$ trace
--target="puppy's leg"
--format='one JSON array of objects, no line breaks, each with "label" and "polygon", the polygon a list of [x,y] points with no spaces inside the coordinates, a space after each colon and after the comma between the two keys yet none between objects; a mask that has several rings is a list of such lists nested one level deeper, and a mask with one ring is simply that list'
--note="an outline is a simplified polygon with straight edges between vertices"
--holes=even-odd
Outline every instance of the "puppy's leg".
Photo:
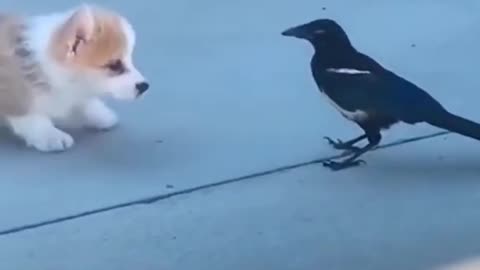
[{"label": "puppy's leg", "polygon": [[114,111],[108,107],[104,102],[97,98],[93,98],[88,101],[79,108],[80,118],[82,122],[85,127],[90,128],[101,130],[107,130],[113,128],[118,122],[118,118]]},{"label": "puppy's leg", "polygon": [[64,151],[74,145],[74,140],[71,135],[55,127],[51,119],[43,115],[35,114],[29,114],[22,116],[13,116],[7,117],[7,122],[15,134],[24,140],[28,147],[33,147],[42,152]]}]

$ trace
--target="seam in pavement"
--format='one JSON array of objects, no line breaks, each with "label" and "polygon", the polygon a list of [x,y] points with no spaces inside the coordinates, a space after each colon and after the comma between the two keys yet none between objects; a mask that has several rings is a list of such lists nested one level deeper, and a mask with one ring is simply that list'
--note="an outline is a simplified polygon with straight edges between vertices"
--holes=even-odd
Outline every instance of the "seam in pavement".
[{"label": "seam in pavement", "polygon": [[[283,166],[272,169],[254,173],[234,178],[224,180],[177,191],[144,198],[132,201],[95,209],[79,213],[39,222],[6,229],[0,231],[0,236],[12,234],[21,232],[68,221],[92,215],[137,205],[150,204],[173,197],[192,193],[198,191],[242,181],[295,169],[298,168],[320,163],[331,159],[335,159],[345,157],[349,153],[344,153],[334,156]],[[444,131],[422,136],[409,138],[400,140],[387,144],[381,145],[371,150],[372,151],[379,149],[387,148],[400,145],[445,135],[451,132],[447,131]]]}]

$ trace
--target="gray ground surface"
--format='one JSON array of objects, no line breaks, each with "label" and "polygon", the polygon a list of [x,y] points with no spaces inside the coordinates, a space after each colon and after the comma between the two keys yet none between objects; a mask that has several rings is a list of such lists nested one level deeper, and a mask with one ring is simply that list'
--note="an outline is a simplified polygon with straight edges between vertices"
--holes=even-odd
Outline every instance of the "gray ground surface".
[{"label": "gray ground surface", "polygon": [[[39,154],[23,148],[6,136],[1,142],[0,221],[0,269],[169,269],[420,269],[431,269],[480,255],[478,204],[480,200],[478,153],[480,145],[472,140],[455,135],[442,136],[372,152],[366,156],[369,165],[338,173],[332,173],[318,165],[304,166],[282,173],[273,173],[263,177],[248,177],[243,181],[163,199],[149,204],[128,204],[135,201],[189,189],[329,156],[336,154],[321,138],[325,135],[347,138],[357,135],[359,130],[339,116],[319,95],[310,76],[308,62],[312,52],[308,44],[279,36],[286,27],[320,17],[336,18],[346,29],[357,48],[426,89],[452,111],[473,119],[480,119],[477,102],[480,85],[477,76],[480,15],[480,2],[474,0],[457,2],[433,0],[407,1],[296,1],[248,0],[235,2],[214,0],[195,1],[189,0],[162,1],[154,5],[112,0],[96,2],[119,10],[129,18],[137,31],[136,63],[152,81],[152,89],[143,99],[131,104],[115,103],[122,121],[119,128],[107,134],[76,134],[77,146],[69,152],[56,155]],[[3,0],[0,6],[3,10],[37,13],[70,7],[75,1],[52,1],[44,2]],[[435,128],[419,125],[414,127],[398,126],[385,136],[385,143],[438,132]],[[80,215],[116,205],[124,207],[86,216]]]}]

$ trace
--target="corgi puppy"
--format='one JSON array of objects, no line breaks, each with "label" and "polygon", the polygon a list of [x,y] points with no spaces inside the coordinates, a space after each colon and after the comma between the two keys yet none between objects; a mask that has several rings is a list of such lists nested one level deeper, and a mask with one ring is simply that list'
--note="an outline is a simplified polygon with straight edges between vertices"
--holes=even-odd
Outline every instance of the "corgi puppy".
[{"label": "corgi puppy", "polygon": [[133,100],[139,97],[149,88],[149,84],[133,63],[132,55],[136,40],[135,33],[130,23],[123,17],[112,11],[85,4],[69,10],[50,14],[24,17],[0,13],[0,115],[12,132],[24,141],[26,145],[43,152],[63,151],[75,145],[72,136],[58,127],[60,122],[79,124],[84,127],[106,130],[115,126],[118,121],[117,115],[100,99],[107,96],[123,100]]}]

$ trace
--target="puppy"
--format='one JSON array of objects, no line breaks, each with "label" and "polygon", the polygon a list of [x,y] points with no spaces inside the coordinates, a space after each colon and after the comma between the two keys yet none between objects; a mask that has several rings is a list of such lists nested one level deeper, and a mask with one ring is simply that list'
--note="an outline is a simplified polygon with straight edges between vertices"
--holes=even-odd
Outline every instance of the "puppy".
[{"label": "puppy", "polygon": [[136,39],[135,33],[131,25],[125,18],[114,12],[95,6],[84,4],[73,9],[51,14],[25,17],[7,14],[0,14],[0,116],[11,129],[13,133],[24,141],[26,145],[43,152],[63,151],[75,145],[72,136],[58,127],[61,122],[68,123],[74,121],[84,127],[102,130],[110,129],[117,124],[118,119],[116,115],[101,99],[104,95],[123,100],[133,100],[139,97],[149,88],[149,84],[133,63],[132,55]]}]

